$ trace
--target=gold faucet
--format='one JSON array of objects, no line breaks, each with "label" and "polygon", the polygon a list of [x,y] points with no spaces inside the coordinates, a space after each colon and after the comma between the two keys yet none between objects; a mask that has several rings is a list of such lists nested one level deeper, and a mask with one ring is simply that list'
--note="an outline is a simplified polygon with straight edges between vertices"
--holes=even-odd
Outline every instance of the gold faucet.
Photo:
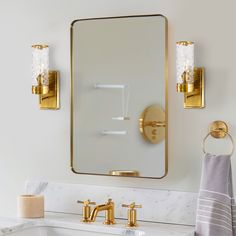
[{"label": "gold faucet", "polygon": [[114,202],[112,202],[112,199],[108,199],[108,200],[109,201],[104,204],[95,206],[95,207],[92,211],[89,220],[90,222],[94,222],[96,219],[98,212],[103,211],[105,211],[105,219],[104,224],[108,225],[115,224],[114,213]]}]

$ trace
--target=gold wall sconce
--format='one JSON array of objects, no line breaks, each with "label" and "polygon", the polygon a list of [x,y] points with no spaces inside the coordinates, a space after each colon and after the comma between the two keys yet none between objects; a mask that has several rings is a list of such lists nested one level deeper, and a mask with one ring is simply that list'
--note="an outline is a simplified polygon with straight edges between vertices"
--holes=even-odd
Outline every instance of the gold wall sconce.
[{"label": "gold wall sconce", "polygon": [[184,108],[205,108],[205,101],[204,94],[205,90],[204,79],[204,67],[194,67],[194,43],[189,41],[180,41],[176,43],[176,62],[177,84],[177,92],[184,92]]},{"label": "gold wall sconce", "polygon": [[40,109],[55,109],[53,110],[59,109],[60,106],[59,101],[59,72],[57,71],[50,71],[49,68],[49,46],[47,45],[32,45],[32,77],[33,81],[32,90],[32,94],[40,95],[39,96],[39,103]]}]

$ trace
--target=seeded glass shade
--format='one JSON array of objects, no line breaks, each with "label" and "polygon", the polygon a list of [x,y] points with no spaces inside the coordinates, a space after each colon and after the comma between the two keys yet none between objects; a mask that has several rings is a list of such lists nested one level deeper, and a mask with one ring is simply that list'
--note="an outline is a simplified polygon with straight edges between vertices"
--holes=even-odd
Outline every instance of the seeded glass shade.
[{"label": "seeded glass shade", "polygon": [[48,86],[49,84],[48,73],[49,75],[49,49],[48,45],[33,45],[32,48],[32,82],[34,86],[40,85],[44,86]]},{"label": "seeded glass shade", "polygon": [[193,80],[194,68],[194,44],[193,42],[185,41],[181,41],[176,43],[176,71],[177,75],[176,80],[177,80],[177,84],[181,84],[186,83],[191,84],[195,81]]}]

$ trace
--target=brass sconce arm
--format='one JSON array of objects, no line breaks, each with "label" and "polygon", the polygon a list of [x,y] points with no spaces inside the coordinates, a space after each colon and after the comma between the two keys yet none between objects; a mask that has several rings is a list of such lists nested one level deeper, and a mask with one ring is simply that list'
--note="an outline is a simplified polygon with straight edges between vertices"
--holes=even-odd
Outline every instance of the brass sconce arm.
[{"label": "brass sconce arm", "polygon": [[184,71],[182,75],[181,76],[181,77],[183,81],[183,83],[177,83],[177,88],[176,86],[177,92],[184,92],[184,93],[188,92],[192,92],[194,89],[194,84],[192,83],[187,82],[191,79],[189,79],[190,77],[190,72],[188,71]]},{"label": "brass sconce arm", "polygon": [[42,81],[43,79],[43,75],[40,74],[37,78],[38,84],[39,85],[34,86],[36,85],[32,85],[32,94],[41,95],[43,95],[48,94],[49,90],[49,86],[47,85],[43,85]]}]

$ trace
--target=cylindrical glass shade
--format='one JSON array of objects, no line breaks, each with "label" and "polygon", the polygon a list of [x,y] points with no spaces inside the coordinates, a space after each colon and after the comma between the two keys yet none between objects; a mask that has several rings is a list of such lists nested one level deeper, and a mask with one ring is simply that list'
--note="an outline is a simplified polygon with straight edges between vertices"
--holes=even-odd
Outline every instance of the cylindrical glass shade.
[{"label": "cylindrical glass shade", "polygon": [[194,80],[194,44],[193,42],[185,41],[181,41],[176,43],[176,62],[177,84],[181,86],[183,84],[193,84]]},{"label": "cylindrical glass shade", "polygon": [[32,80],[33,86],[48,86],[49,84],[48,73],[49,75],[49,49],[48,45],[32,45]]}]

